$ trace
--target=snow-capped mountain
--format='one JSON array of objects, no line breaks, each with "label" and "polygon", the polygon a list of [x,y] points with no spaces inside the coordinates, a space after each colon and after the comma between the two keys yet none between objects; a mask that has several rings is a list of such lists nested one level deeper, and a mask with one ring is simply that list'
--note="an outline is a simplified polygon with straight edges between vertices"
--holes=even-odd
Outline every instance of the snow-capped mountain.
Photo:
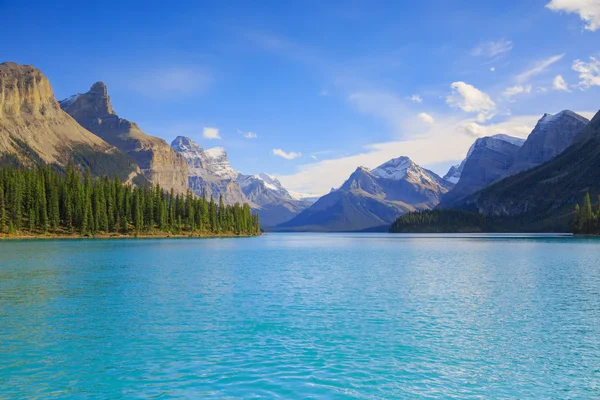
[{"label": "snow-capped mountain", "polygon": [[195,194],[211,196],[217,200],[221,195],[226,204],[242,203],[246,202],[258,213],[261,220],[261,225],[265,227],[273,226],[288,220],[310,205],[309,202],[294,199],[275,176],[264,173],[252,175],[245,175],[236,170],[231,166],[225,148],[219,147],[204,149],[188,137],[178,136],[171,144],[172,148],[183,155],[188,165],[189,175],[189,186]]},{"label": "snow-capped mountain", "polygon": [[248,196],[252,196],[258,194],[253,187],[257,184],[261,187],[261,191],[267,191],[274,196],[279,198],[292,200],[293,199],[287,190],[285,189],[277,178],[271,175],[263,173],[252,175],[248,175],[238,174],[237,181]]},{"label": "snow-capped mountain", "polygon": [[434,173],[419,166],[406,157],[400,157],[391,160],[372,170],[360,167],[337,189],[322,197],[310,207],[291,220],[280,225],[277,229],[286,230],[357,231],[386,227],[403,213],[416,210],[433,208],[439,203],[440,199],[453,185],[439,177]]},{"label": "snow-capped mountain", "polygon": [[450,167],[449,171],[443,176],[443,179],[453,184],[457,184],[460,179],[461,174],[464,167],[464,160],[460,163]]},{"label": "snow-capped mountain", "polygon": [[445,175],[445,179],[450,181],[458,179],[456,185],[443,198],[440,205],[446,207],[481,188],[501,178],[513,164],[519,149],[526,140],[502,134],[498,134],[491,136],[478,138],[470,148],[465,159],[457,166],[452,166],[449,172]]},{"label": "snow-capped mountain", "polygon": [[240,173],[233,169],[228,159],[227,153],[223,147],[219,147],[204,149],[189,138],[182,136],[178,136],[171,144],[172,148],[183,155],[188,164],[188,169],[197,176],[202,176],[211,175],[223,179],[235,180]]},{"label": "snow-capped mountain", "polygon": [[232,168],[228,160],[226,151],[220,147],[205,150],[200,146],[187,137],[179,136],[170,144],[173,149],[183,155],[187,163],[189,175],[188,181],[190,189],[198,196],[206,195],[208,198],[213,197],[216,201],[221,195],[225,204],[229,204],[249,202],[236,180],[239,173]]}]

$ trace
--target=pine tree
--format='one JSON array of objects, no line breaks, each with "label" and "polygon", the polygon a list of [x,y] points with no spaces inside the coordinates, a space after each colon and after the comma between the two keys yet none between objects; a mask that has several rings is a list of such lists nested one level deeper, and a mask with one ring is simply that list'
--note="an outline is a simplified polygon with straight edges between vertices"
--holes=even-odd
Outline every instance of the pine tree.
[{"label": "pine tree", "polygon": [[591,233],[592,229],[593,219],[591,201],[589,193],[586,193],[581,211],[581,219],[580,217],[582,228],[584,233]]}]

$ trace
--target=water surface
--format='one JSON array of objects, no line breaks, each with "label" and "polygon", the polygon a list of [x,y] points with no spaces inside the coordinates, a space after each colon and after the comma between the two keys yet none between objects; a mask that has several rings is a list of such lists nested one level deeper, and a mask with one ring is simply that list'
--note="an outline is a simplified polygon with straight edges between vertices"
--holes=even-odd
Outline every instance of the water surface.
[{"label": "water surface", "polygon": [[317,398],[592,398],[600,396],[600,240],[540,237],[526,238],[464,236],[442,237],[360,234],[271,234],[265,237],[244,239],[0,241],[0,398]]}]

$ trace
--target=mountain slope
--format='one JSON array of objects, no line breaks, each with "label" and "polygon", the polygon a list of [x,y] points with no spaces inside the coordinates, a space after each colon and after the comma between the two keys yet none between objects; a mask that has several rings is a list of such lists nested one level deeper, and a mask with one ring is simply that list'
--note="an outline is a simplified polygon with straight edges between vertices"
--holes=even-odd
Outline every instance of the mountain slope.
[{"label": "mountain slope", "polygon": [[184,193],[187,189],[187,165],[182,157],[170,148],[168,144],[162,139],[145,134],[136,124],[118,116],[111,105],[106,86],[101,82],[96,82],[87,93],[74,95],[60,102],[61,108],[74,118],[82,126],[129,155],[137,162],[145,178],[152,183],[159,184],[165,189],[173,189],[178,192]]},{"label": "mountain slope", "polygon": [[278,230],[317,231],[359,231],[385,226],[385,230],[400,214],[419,209],[428,209],[437,205],[441,197],[452,185],[433,173],[418,166],[405,156],[388,161],[372,171],[359,167],[340,188],[322,197],[310,207],[291,220],[278,226]]},{"label": "mountain slope", "polygon": [[89,167],[94,175],[118,175],[123,179],[133,178],[139,170],[133,160],[108,143],[84,128],[60,108],[56,100],[49,80],[37,69],[31,66],[7,62],[0,65],[0,162],[5,163],[31,165],[42,163],[55,163],[62,166],[72,162],[83,167]]},{"label": "mountain slope", "polygon": [[466,210],[477,211],[485,215],[509,217],[518,219],[521,229],[537,230],[566,231],[570,228],[572,210],[575,203],[580,202],[586,192],[595,195],[600,193],[600,111],[585,128],[577,136],[574,144],[552,160],[530,170],[522,172],[497,182],[466,198],[456,206]]},{"label": "mountain slope", "polygon": [[456,185],[442,199],[440,203],[440,207],[450,207],[461,199],[483,187],[503,177],[513,164],[518,151],[523,144],[524,140],[501,134],[477,139],[471,147],[465,160],[461,165],[460,177]]},{"label": "mountain slope", "polygon": [[183,157],[188,167],[188,184],[192,191],[199,196],[206,195],[207,198],[213,197],[217,202],[221,195],[225,204],[246,203],[250,203],[242,191],[236,180],[239,173],[232,168],[228,160],[226,151],[220,147],[205,150],[189,138],[182,136],[177,136],[171,144],[171,148]]},{"label": "mountain slope", "polygon": [[546,114],[539,120],[534,129],[527,138],[525,142],[518,151],[513,164],[506,173],[505,176],[513,175],[542,164],[557,156],[573,143],[574,137],[590,122],[587,119],[569,110],[565,110],[555,115]]}]

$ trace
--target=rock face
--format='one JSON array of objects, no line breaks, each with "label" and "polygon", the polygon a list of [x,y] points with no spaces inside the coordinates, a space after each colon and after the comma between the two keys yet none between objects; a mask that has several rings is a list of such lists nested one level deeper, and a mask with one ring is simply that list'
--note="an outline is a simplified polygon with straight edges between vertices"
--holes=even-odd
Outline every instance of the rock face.
[{"label": "rock face", "polygon": [[411,211],[429,209],[435,207],[443,196],[453,185],[433,173],[419,166],[406,157],[400,157],[389,161],[371,171],[360,166],[340,188],[322,197],[310,207],[288,222],[281,224],[277,228],[281,230],[312,231],[341,231],[386,230],[399,215]]},{"label": "rock face", "polygon": [[84,128],[60,108],[55,98],[49,80],[37,69],[31,66],[7,62],[0,64],[0,153],[4,154],[3,159],[12,155],[13,161],[26,165],[32,165],[38,163],[54,163],[64,166],[70,161],[91,169],[94,174],[98,175],[118,173],[123,179],[133,176],[138,168],[133,161],[113,146]]},{"label": "rock face", "polygon": [[159,184],[166,190],[173,189],[178,192],[186,192],[188,178],[187,165],[183,157],[171,149],[167,143],[162,139],[145,134],[136,124],[118,116],[111,105],[106,86],[101,82],[96,82],[87,93],[74,95],[60,102],[60,107],[84,127],[106,141],[132,157],[137,163],[145,178],[153,184]]},{"label": "rock face", "polygon": [[581,202],[585,193],[588,192],[594,196],[600,193],[600,111],[576,137],[573,145],[548,162],[534,168],[501,180],[467,197],[457,204],[457,208],[478,212],[487,215],[516,218],[521,230],[534,231],[556,231],[569,232],[573,221],[572,213],[574,205]]},{"label": "rock face", "polygon": [[442,199],[440,203],[440,207],[450,207],[468,195],[478,190],[503,177],[514,163],[519,149],[524,143],[523,139],[516,138],[506,135],[500,134],[494,136],[479,138],[475,142],[471,147],[465,160],[461,163],[462,169],[458,183]]},{"label": "rock face", "polygon": [[205,150],[188,137],[178,136],[171,144],[172,149],[180,154],[184,159],[187,164],[189,173],[188,184],[192,191],[199,196],[205,194],[207,198],[213,197],[217,202],[221,195],[225,204],[246,203],[250,203],[245,196],[236,180],[239,173],[232,168],[227,158],[227,154],[223,148],[219,147]]},{"label": "rock face", "polygon": [[561,153],[572,144],[575,137],[589,122],[587,119],[569,110],[566,110],[554,115],[546,114],[538,121],[536,126],[517,153],[514,164],[510,167],[505,176],[513,175],[519,172],[527,170],[542,164],[552,159]]}]

